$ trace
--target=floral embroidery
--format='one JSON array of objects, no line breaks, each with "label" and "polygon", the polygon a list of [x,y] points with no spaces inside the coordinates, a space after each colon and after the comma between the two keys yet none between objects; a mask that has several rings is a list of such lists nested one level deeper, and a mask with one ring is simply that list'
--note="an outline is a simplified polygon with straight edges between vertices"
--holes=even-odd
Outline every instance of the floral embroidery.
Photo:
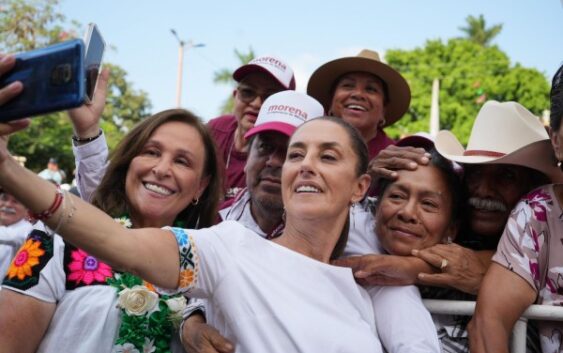
[{"label": "floral embroidery", "polygon": [[36,285],[39,281],[39,276],[41,271],[53,256],[53,239],[43,231],[35,229],[31,231],[25,242],[15,256],[10,265],[3,283],[8,286],[22,290],[26,290]]},{"label": "floral embroidery", "polygon": [[179,285],[180,288],[184,288],[188,287],[192,285],[194,281],[194,272],[190,269],[179,272],[181,273],[180,274]]},{"label": "floral embroidery", "polygon": [[23,280],[27,277],[32,276],[32,267],[39,264],[39,257],[45,254],[45,251],[40,248],[41,242],[39,241],[35,241],[32,239],[27,239],[18,252],[14,258],[9,268],[7,276],[11,279],[17,276],[18,280]]},{"label": "floral embroidery", "polygon": [[147,338],[145,338],[145,342],[143,346],[143,353],[151,353],[155,352],[156,348],[154,345],[154,340],[150,340]]},{"label": "floral embroidery", "polygon": [[196,267],[197,258],[195,245],[191,240],[185,230],[177,228],[170,228],[176,237],[179,246],[180,264],[180,271],[179,288],[185,291],[190,289],[193,286],[197,279],[197,265]]},{"label": "floral embroidery", "polygon": [[148,288],[142,285],[136,285],[131,288],[125,288],[118,293],[119,300],[118,305],[121,308],[129,315],[142,316],[148,313],[149,314],[158,309],[158,294],[149,290]]},{"label": "floral embroidery", "polygon": [[131,228],[132,226],[132,224],[130,220],[125,216],[117,218],[114,218],[114,220],[115,220],[124,227],[127,228]]},{"label": "floral embroidery", "polygon": [[[153,285],[129,273],[115,273],[114,277],[107,280],[107,283],[116,288],[118,297],[118,306],[121,310],[121,322],[118,335],[113,349],[114,353],[123,353],[127,352],[134,353],[154,353],[169,352],[172,334],[178,328],[182,318],[182,313],[187,304],[185,299],[182,295],[170,296],[163,295],[159,296],[156,292]],[[125,226],[130,227],[131,223],[127,217],[120,217],[117,221]],[[187,237],[184,242],[188,243]]]},{"label": "floral embroidery", "polygon": [[108,283],[118,290],[118,305],[122,313],[121,322],[114,352],[121,352],[117,349],[124,349],[132,345],[138,352],[141,348],[144,352],[168,352],[172,333],[179,325],[182,319],[181,315],[186,305],[185,298],[181,295],[177,297],[161,296],[150,290],[139,277],[126,273],[116,273],[113,279],[109,279]]},{"label": "floral embroidery", "polygon": [[94,282],[105,283],[107,279],[112,277],[113,273],[111,267],[80,249],[75,249],[71,253],[72,262],[67,266],[71,272],[68,276],[68,280],[76,282],[76,285],[83,283],[90,286]]},{"label": "floral embroidery", "polygon": [[122,345],[119,344],[114,346],[113,350],[111,351],[114,353],[139,353],[141,352],[137,349],[136,349],[134,345],[130,343],[126,343]]}]

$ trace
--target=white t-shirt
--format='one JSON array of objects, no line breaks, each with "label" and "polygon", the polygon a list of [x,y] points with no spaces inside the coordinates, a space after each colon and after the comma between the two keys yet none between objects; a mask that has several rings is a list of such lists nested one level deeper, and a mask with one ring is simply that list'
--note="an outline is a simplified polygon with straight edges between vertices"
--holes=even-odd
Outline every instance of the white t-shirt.
[{"label": "white t-shirt", "polygon": [[215,315],[216,324],[222,334],[234,342],[238,353],[251,352],[324,352],[383,352],[377,336],[370,299],[365,290],[356,284],[350,269],[333,266],[315,260],[260,237],[237,222],[227,221],[211,228],[199,230],[172,229],[178,241],[180,254],[180,290],[191,296],[208,298]]},{"label": "white t-shirt", "polygon": [[25,240],[29,232],[34,226],[23,218],[19,221],[9,226],[0,226],[0,273],[3,277],[6,273],[14,256]]},{"label": "white t-shirt", "polygon": [[[417,353],[440,352],[440,345],[431,315],[424,306],[419,292],[416,286],[401,286],[395,287],[386,286],[366,288],[371,298],[379,337],[387,352],[394,353]],[[363,202],[354,204],[350,209],[350,224],[348,241],[343,256],[350,256],[370,254],[385,254],[374,232],[375,226],[375,218],[373,214],[374,200],[367,198]],[[249,195],[244,195],[230,207],[219,212],[224,220],[235,219],[249,229],[265,238],[265,234],[261,231],[256,231],[259,227],[254,220],[250,210]],[[209,325],[216,326],[223,321],[220,313],[216,313],[205,301],[196,300],[191,303],[187,313],[203,308]]]},{"label": "white t-shirt", "polygon": [[[415,353],[441,352],[440,345],[431,315],[424,306],[418,288],[413,285],[408,286],[374,286],[366,288],[371,297],[380,340],[388,353]],[[381,246],[375,233],[375,218],[373,214],[373,200],[366,199],[363,203],[354,204],[350,210],[350,219],[349,238],[343,256],[350,256],[370,254],[384,254],[385,252]]]}]

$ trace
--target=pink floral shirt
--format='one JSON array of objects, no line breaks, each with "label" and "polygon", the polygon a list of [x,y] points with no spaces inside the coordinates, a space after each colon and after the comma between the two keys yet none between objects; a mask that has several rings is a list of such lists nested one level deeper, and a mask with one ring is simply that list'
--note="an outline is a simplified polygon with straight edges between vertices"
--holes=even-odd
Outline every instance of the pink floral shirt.
[{"label": "pink floral shirt", "polygon": [[[559,306],[563,305],[563,212],[555,195],[553,185],[546,185],[535,190],[524,197],[512,212],[498,246],[497,251],[493,258],[494,261],[519,275],[531,285],[537,292],[536,304],[552,305]],[[538,324],[543,352],[563,352],[563,322],[543,322]]]}]

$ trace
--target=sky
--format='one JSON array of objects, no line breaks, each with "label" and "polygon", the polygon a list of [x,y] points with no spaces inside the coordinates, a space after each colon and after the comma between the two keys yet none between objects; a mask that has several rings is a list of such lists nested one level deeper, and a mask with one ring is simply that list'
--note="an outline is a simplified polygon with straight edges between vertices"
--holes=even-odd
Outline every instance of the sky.
[{"label": "sky", "polygon": [[354,56],[363,48],[375,50],[383,55],[389,49],[408,50],[423,46],[430,39],[447,39],[464,35],[458,28],[465,25],[467,16],[483,14],[488,26],[503,24],[503,29],[493,42],[509,55],[512,62],[535,68],[550,78],[563,62],[563,0],[430,0],[422,1],[410,0],[359,0],[351,1],[309,0],[261,1],[255,0],[213,1],[163,0],[157,1],[135,0],[99,0],[93,1],[61,0],[59,11],[70,20],[76,20],[85,27],[91,21],[98,25],[106,41],[113,48],[106,52],[105,60],[120,65],[128,72],[128,79],[135,89],[147,92],[152,105],[153,113],[176,106],[176,93],[178,66],[178,42],[169,30],[175,29],[181,39],[206,46],[195,48],[187,48],[184,54],[182,107],[190,110],[206,120],[219,116],[220,104],[232,93],[233,87],[213,83],[214,72],[224,68],[235,70],[239,64],[234,53],[235,49],[245,52],[251,47],[257,55],[274,55],[286,61],[295,71],[298,91],[305,92],[307,81],[312,72],[323,63],[344,56]]}]

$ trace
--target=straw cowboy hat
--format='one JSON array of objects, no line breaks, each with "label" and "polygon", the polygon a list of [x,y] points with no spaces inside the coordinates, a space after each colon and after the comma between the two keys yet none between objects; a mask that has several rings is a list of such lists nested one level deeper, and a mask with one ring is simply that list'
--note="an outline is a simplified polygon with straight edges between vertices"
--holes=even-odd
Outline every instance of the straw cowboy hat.
[{"label": "straw cowboy hat", "polygon": [[309,80],[307,88],[307,93],[318,100],[322,104],[326,111],[330,109],[334,87],[338,79],[343,75],[347,73],[358,72],[365,72],[370,73],[378,77],[385,83],[387,95],[387,102],[385,106],[386,112],[385,116],[386,122],[384,127],[392,124],[402,117],[409,107],[411,96],[410,89],[405,79],[395,70],[381,61],[378,53],[370,50],[364,49],[356,57],[345,57],[328,62],[318,68],[312,75]]},{"label": "straw cowboy hat", "polygon": [[435,146],[438,152],[447,158],[456,162],[470,164],[509,164],[522,166],[534,169],[543,173],[553,181],[559,179],[561,173],[557,167],[557,163],[548,134],[538,118],[517,102],[508,102],[500,103],[496,101],[489,101],[484,104],[476,117],[466,150],[456,137],[449,131],[443,130],[438,133],[435,140]]}]

